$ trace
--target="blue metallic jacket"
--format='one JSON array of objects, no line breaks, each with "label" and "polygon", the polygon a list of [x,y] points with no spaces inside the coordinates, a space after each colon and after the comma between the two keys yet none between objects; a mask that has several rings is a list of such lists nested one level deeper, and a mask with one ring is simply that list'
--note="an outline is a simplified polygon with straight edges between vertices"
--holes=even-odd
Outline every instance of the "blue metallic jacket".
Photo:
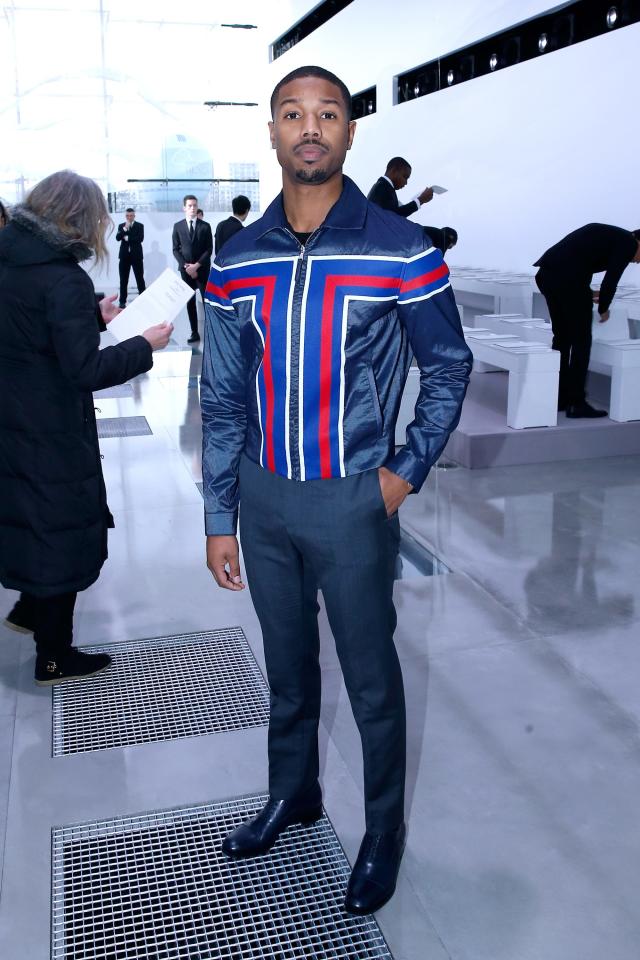
[{"label": "blue metallic jacket", "polygon": [[[342,194],[323,223],[302,247],[287,222],[280,194],[260,219],[238,233],[224,246],[211,270],[205,301],[206,320],[201,392],[203,427],[203,476],[207,534],[235,534],[238,503],[238,468],[241,454],[284,477],[299,481],[345,476],[384,465],[419,489],[458,421],[473,360],[464,339],[445,264],[439,251],[427,245],[422,228],[369,202],[353,182],[345,176]],[[420,393],[404,447],[394,452],[395,425],[412,352],[420,369]]]}]

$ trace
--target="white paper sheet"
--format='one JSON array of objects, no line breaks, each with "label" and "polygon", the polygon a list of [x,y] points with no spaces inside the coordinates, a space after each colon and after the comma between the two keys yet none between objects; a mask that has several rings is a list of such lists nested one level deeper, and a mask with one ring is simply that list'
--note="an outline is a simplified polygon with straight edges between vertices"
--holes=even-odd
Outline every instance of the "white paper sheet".
[{"label": "white paper sheet", "polygon": [[178,274],[168,268],[116,317],[106,327],[120,342],[143,332],[150,327],[159,324],[172,322],[187,302],[194,294],[194,290],[180,278]]},{"label": "white paper sheet", "polygon": [[449,191],[445,188],[439,185],[432,185],[431,188],[434,194],[440,195],[445,193]]}]

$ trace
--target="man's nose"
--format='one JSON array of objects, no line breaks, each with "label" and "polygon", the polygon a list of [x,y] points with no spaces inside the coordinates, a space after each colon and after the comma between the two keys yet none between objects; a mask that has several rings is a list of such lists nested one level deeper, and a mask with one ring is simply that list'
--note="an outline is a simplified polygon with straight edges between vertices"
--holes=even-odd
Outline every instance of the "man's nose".
[{"label": "man's nose", "polygon": [[303,137],[308,138],[319,138],[321,134],[320,126],[317,120],[314,116],[309,116],[305,118],[304,123]]}]

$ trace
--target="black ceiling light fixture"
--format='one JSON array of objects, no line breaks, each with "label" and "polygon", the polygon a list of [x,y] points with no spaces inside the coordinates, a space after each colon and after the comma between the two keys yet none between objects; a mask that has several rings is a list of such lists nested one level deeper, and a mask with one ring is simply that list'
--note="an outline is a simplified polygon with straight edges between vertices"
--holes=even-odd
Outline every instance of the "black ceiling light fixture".
[{"label": "black ceiling light fixture", "polygon": [[610,33],[640,22],[640,0],[619,0],[613,5],[610,0],[575,0],[519,23],[467,46],[415,67],[395,77],[396,104],[403,103],[486,75],[490,75],[521,63]]},{"label": "black ceiling light fixture", "polygon": [[608,11],[606,17],[606,23],[608,28],[613,29],[618,23],[619,18],[617,6],[611,6]]},{"label": "black ceiling light fixture", "polygon": [[212,109],[222,106],[245,107],[256,107],[260,105],[256,102],[246,102],[224,101],[206,101],[202,104]]},{"label": "black ceiling light fixture", "polygon": [[374,86],[360,92],[352,95],[352,108],[351,119],[356,120],[361,119],[376,112],[377,106],[377,88]]},{"label": "black ceiling light fixture", "polygon": [[348,6],[354,0],[322,0],[306,15],[276,40],[271,44],[271,61],[277,59],[312,33],[322,26]]}]

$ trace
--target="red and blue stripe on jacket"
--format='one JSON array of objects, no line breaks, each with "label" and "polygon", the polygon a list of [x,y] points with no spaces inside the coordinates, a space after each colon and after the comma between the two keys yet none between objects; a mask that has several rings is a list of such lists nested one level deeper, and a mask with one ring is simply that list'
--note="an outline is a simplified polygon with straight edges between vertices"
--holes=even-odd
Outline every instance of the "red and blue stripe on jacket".
[{"label": "red and blue stripe on jacket", "polygon": [[[345,390],[345,344],[350,304],[356,301],[389,301],[389,308],[430,298],[449,287],[449,272],[438,251],[432,248],[410,257],[341,255],[307,257],[300,313],[294,316],[293,303],[299,257],[278,257],[252,260],[221,267],[214,264],[206,291],[206,301],[216,308],[227,311],[247,300],[251,311],[251,321],[262,343],[263,356],[254,381],[261,438],[260,465],[287,478],[299,474],[292,470],[292,460],[299,464],[300,480],[345,476],[344,422]],[[296,396],[292,397],[293,383],[297,385]],[[292,408],[298,413],[295,418],[290,417]]]}]

